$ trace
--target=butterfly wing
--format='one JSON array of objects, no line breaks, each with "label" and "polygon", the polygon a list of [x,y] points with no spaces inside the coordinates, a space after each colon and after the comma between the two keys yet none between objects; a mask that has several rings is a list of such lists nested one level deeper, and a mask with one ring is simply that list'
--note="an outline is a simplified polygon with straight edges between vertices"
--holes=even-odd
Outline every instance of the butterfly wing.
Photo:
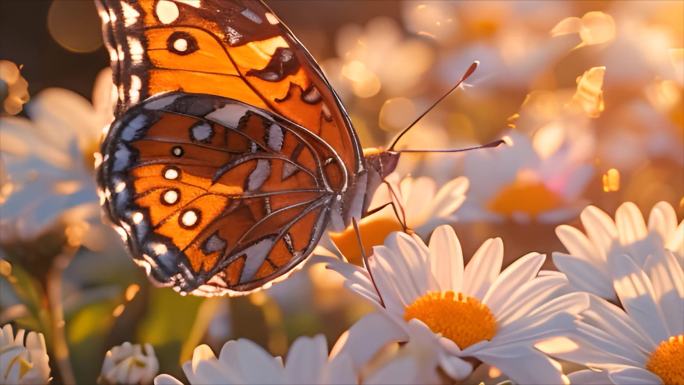
[{"label": "butterfly wing", "polygon": [[360,144],[342,105],[312,57],[288,29],[264,3],[253,0],[96,0],[103,25],[103,35],[110,55],[115,83],[119,90],[118,111],[119,115],[132,105],[160,92],[181,90],[185,92],[210,94],[228,97],[273,112],[309,130],[337,149],[350,173],[350,178],[364,170]]},{"label": "butterfly wing", "polygon": [[112,127],[103,145],[103,162],[99,169],[99,180],[108,214],[112,222],[121,228],[135,259],[159,282],[193,294],[243,293],[256,289],[288,272],[308,256],[317,243],[329,218],[332,202],[346,187],[346,169],[338,153],[324,141],[304,128],[262,109],[219,96],[178,93],[170,93],[151,98],[129,109]]}]

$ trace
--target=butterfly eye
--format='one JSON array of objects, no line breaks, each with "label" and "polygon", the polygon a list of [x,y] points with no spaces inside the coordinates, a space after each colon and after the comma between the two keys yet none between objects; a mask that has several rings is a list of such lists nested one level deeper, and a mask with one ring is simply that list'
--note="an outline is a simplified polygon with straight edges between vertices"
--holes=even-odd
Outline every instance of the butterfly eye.
[{"label": "butterfly eye", "polygon": [[172,33],[167,40],[167,49],[172,52],[179,55],[187,55],[192,53],[198,50],[199,48],[197,41],[193,36],[186,32],[181,31],[177,31]]}]

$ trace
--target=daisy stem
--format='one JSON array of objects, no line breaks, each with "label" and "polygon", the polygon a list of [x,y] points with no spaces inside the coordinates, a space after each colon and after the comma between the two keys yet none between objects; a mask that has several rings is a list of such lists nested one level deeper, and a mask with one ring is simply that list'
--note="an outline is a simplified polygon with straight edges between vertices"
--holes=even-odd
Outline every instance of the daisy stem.
[{"label": "daisy stem", "polygon": [[50,312],[53,350],[56,361],[63,383],[67,385],[75,385],[76,383],[71,364],[69,355],[69,351],[65,331],[64,313],[62,297],[62,277],[63,273],[73,258],[78,248],[73,246],[66,246],[62,251],[62,253],[56,257],[50,270],[47,275],[46,284],[47,299]]}]

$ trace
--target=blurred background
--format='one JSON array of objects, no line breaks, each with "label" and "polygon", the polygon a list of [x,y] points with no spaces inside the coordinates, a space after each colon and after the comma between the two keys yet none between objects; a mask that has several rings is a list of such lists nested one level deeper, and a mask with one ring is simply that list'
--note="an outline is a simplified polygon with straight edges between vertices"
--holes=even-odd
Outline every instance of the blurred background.
[{"label": "blurred background", "polygon": [[[590,203],[611,214],[624,201],[634,201],[646,215],[655,202],[665,200],[674,206],[681,219],[684,209],[684,1],[340,1],[292,0],[267,2],[319,62],[342,99],[365,147],[384,145],[452,86],[475,59],[481,65],[465,86],[450,95],[414,127],[400,147],[433,149],[468,146],[506,136],[511,146],[464,154],[404,155],[399,167],[400,174],[432,178],[437,186],[464,174],[471,185],[453,223],[469,257],[486,238],[502,236],[508,261],[530,251],[565,251],[553,231],[561,222],[579,226],[578,213]],[[30,100],[17,115],[6,103],[0,140],[0,241],[3,261],[0,300],[0,322],[45,332],[49,348],[54,349],[55,306],[63,307],[66,340],[78,382],[91,383],[98,375],[104,353],[112,346],[126,341],[153,343],[163,372],[180,376],[179,363],[188,359],[195,345],[205,341],[215,348],[230,338],[249,338],[281,355],[295,337],[325,332],[330,344],[370,307],[344,291],[335,276],[315,263],[270,290],[234,300],[181,297],[169,289],[155,289],[129,259],[116,234],[100,222],[93,176],[93,156],[107,112],[107,55],[102,43],[99,18],[91,1],[0,0],[0,50],[1,98],[28,93]],[[23,86],[8,62],[16,64],[28,86]]]}]

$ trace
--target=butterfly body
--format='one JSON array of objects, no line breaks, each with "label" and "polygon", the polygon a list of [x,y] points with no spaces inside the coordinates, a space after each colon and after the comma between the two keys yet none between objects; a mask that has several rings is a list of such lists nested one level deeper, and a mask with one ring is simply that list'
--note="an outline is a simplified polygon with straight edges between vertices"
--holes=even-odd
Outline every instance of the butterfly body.
[{"label": "butterfly body", "polygon": [[111,57],[115,83],[118,89],[117,119],[111,126],[102,145],[102,161],[97,174],[105,212],[125,240],[135,261],[159,284],[197,295],[245,294],[284,278],[309,256],[326,229],[340,231],[366,212],[373,191],[396,166],[398,153],[378,151],[365,156],[343,106],[311,56],[274,14],[262,2],[234,0],[99,0],[97,4],[103,23],[103,32]]}]

